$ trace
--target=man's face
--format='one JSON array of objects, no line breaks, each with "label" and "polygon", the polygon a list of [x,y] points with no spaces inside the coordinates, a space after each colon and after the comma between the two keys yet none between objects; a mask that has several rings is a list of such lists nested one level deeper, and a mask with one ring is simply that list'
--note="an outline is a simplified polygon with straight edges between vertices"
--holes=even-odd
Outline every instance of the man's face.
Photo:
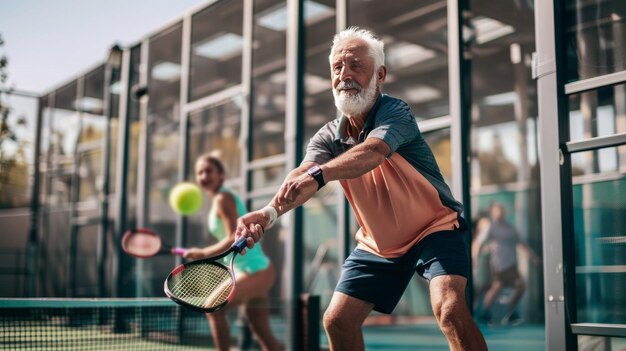
[{"label": "man's face", "polygon": [[378,81],[377,76],[374,71],[374,60],[369,54],[369,49],[367,44],[361,40],[351,40],[337,47],[333,56],[331,63],[331,73],[333,92],[336,107],[346,115],[355,115],[365,113],[373,102],[378,91]]}]

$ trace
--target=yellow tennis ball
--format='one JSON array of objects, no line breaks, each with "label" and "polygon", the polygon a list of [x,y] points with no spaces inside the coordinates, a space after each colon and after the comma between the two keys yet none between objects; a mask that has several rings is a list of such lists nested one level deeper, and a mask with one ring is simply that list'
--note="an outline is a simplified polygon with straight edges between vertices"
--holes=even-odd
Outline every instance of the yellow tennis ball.
[{"label": "yellow tennis ball", "polygon": [[188,182],[181,182],[174,186],[169,193],[169,201],[170,205],[174,211],[183,215],[190,215],[198,211],[202,206],[202,192],[196,184]]}]

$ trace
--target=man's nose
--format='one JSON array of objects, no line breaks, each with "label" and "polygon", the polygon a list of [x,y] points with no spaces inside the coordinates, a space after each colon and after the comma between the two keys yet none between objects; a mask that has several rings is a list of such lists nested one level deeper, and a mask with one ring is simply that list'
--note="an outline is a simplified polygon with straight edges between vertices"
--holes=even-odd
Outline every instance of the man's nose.
[{"label": "man's nose", "polygon": [[353,75],[353,72],[347,67],[343,67],[340,72],[339,77],[341,81],[351,80]]}]

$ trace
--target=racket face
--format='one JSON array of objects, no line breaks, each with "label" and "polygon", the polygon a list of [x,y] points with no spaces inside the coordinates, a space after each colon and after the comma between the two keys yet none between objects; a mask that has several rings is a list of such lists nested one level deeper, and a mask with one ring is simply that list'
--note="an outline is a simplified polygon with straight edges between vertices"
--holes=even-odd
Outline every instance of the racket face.
[{"label": "racket face", "polygon": [[235,278],[231,270],[225,266],[217,262],[209,261],[196,261],[186,264],[178,265],[166,279],[164,289],[166,295],[176,302],[182,305],[201,312],[214,312],[222,308],[231,300],[235,290]]},{"label": "racket face", "polygon": [[157,234],[146,229],[136,229],[131,231],[127,231],[124,235],[121,242],[122,249],[129,255],[140,258],[146,258],[151,257],[159,253],[163,244]]}]

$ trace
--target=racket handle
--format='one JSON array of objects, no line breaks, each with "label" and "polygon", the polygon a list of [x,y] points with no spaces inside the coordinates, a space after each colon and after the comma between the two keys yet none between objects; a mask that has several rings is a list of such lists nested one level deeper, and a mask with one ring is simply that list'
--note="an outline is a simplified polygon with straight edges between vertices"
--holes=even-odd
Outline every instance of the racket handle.
[{"label": "racket handle", "polygon": [[184,256],[187,251],[187,249],[179,247],[175,247],[177,248],[173,248],[171,252],[172,252],[172,254],[180,256]]},{"label": "racket handle", "polygon": [[242,237],[236,241],[232,246],[231,248],[234,249],[235,252],[239,253],[244,249],[247,247],[246,237]]}]

